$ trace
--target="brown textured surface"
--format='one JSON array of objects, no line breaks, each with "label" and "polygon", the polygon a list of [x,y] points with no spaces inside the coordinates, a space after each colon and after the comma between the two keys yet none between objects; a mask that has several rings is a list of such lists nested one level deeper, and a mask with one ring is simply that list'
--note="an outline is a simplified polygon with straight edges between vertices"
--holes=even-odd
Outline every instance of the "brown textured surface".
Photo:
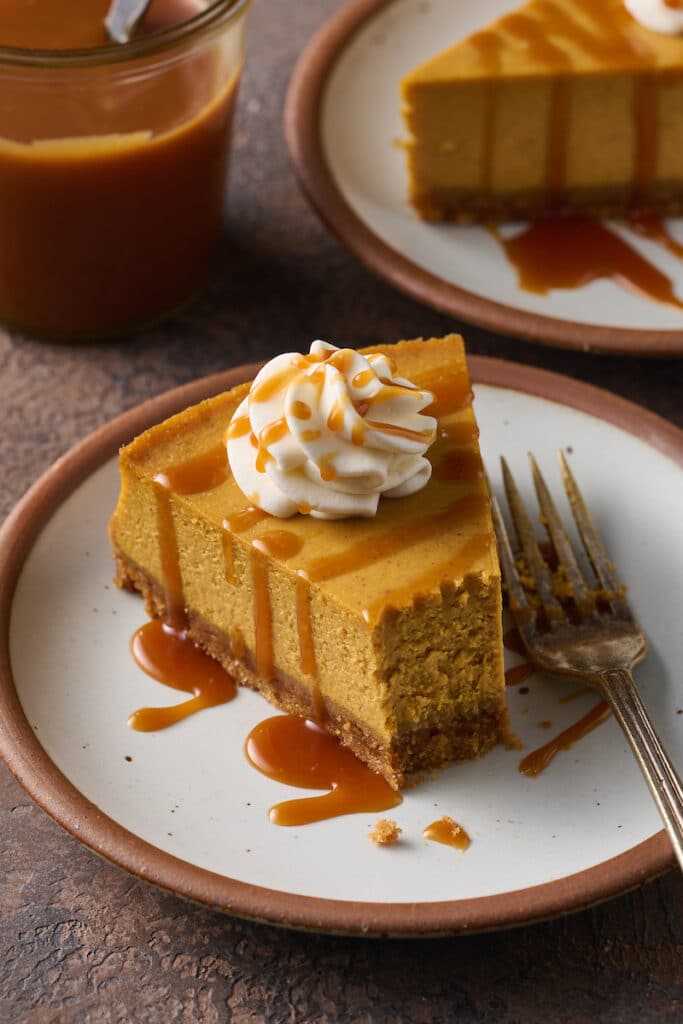
[{"label": "brown textured surface", "polygon": [[[676,872],[603,906],[561,920],[513,931],[454,939],[386,942],[305,935],[236,921],[159,892],[99,860],[38,810],[4,768],[0,770],[0,1021],[42,1024],[57,1022],[197,1022],[438,1021],[565,1024],[679,1022],[683,1017],[683,882]],[[264,0],[253,8],[248,71],[240,97],[229,221],[232,242],[226,244],[203,297],[183,315],[142,337],[91,348],[50,345],[0,334],[0,514],[4,515],[28,486],[63,450],[117,413],[170,386],[231,365],[262,358],[315,335],[358,346],[403,336],[438,334],[462,327],[471,351],[542,365],[590,381],[640,402],[683,427],[683,369],[680,362],[591,356],[507,340],[428,311],[377,281],[330,238],[299,195],[287,163],[280,130],[282,96],[296,56],[314,28],[339,5],[333,0],[313,0],[297,6],[283,0]]]}]

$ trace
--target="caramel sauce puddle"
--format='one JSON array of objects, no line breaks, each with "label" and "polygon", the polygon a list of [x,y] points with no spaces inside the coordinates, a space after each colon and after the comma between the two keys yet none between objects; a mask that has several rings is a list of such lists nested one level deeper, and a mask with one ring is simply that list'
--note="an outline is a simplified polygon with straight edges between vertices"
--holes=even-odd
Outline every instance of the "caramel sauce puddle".
[{"label": "caramel sauce puddle", "polygon": [[128,718],[128,726],[137,731],[147,732],[166,728],[200,710],[229,702],[236,696],[236,683],[220,664],[193,644],[184,630],[179,630],[157,618],[142,625],[134,634],[130,643],[133,656],[140,668],[153,678],[170,687],[194,695],[191,699],[172,706],[138,709]]},{"label": "caramel sauce puddle", "polygon": [[303,825],[339,816],[362,812],[375,812],[389,809],[403,802],[401,795],[390,787],[386,780],[357,759],[355,755],[315,723],[297,716],[277,715],[263,721],[253,728],[246,740],[245,751],[248,761],[269,778],[288,785],[308,789],[330,789],[326,794],[285,801],[270,808],[268,817],[272,823],[285,826]]},{"label": "caramel sauce puddle", "polygon": [[463,852],[471,846],[471,838],[461,825],[448,816],[443,816],[423,829],[423,838],[457,848]]},{"label": "caramel sauce puddle", "polygon": [[[519,288],[537,294],[545,294],[554,289],[575,289],[600,279],[607,279],[628,290],[652,300],[683,310],[683,302],[675,294],[672,280],[608,226],[591,217],[548,217],[535,221],[517,235],[506,239],[494,225],[489,229],[503,248],[509,261],[517,270]],[[630,223],[636,233],[656,242],[678,256],[683,256],[683,247],[669,235],[663,222],[658,217],[634,214]]]}]

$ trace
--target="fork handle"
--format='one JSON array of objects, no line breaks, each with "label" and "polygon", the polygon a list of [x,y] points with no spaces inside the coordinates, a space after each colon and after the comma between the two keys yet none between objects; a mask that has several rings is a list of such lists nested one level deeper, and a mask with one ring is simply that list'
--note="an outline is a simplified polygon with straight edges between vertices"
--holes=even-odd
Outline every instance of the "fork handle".
[{"label": "fork handle", "polygon": [[669,756],[658,737],[638,692],[631,673],[628,669],[612,669],[600,673],[605,695],[633,750],[668,831],[679,865],[683,870],[683,785]]}]

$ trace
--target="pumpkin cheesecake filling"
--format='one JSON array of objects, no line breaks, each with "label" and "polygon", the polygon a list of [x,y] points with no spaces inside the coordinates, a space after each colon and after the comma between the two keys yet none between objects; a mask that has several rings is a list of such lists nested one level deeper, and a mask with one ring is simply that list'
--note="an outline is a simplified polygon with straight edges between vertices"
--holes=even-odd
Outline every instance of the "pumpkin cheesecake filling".
[{"label": "pumpkin cheesecake filling", "polygon": [[[393,402],[359,400],[347,413],[349,451],[326,461],[342,490],[342,505],[371,475],[388,485],[375,510],[342,518],[317,518],[313,507],[266,512],[239,488],[226,453],[226,430],[242,416],[252,387],[248,383],[201,403],[148,430],[120,452],[121,494],[110,528],[119,585],[141,592],[151,615],[164,618],[224,665],[238,682],[258,690],[277,707],[318,721],[398,789],[411,772],[481,755],[504,736],[507,724],[502,652],[500,577],[462,340],[454,334],[442,339],[418,340],[366,350],[361,357],[381,366],[375,391],[394,387]],[[279,449],[280,460],[319,484],[318,453]],[[414,420],[396,449],[397,424],[390,418],[396,402],[409,402]],[[352,360],[358,385],[357,353],[325,346],[317,350],[318,365]],[[379,440],[380,455],[366,458],[358,438],[394,422]],[[408,489],[389,497],[400,475]],[[262,430],[252,446],[257,463]],[[330,410],[325,421],[342,430]],[[302,401],[300,388],[291,402]]]}]

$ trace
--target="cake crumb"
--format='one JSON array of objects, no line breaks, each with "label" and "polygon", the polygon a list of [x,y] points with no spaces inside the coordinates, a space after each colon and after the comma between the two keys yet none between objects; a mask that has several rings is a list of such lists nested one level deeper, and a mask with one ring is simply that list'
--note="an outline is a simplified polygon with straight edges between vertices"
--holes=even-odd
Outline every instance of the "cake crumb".
[{"label": "cake crumb", "polygon": [[392,845],[397,842],[402,832],[402,830],[393,819],[380,818],[377,821],[373,830],[369,833],[369,837],[372,842],[381,846]]}]

